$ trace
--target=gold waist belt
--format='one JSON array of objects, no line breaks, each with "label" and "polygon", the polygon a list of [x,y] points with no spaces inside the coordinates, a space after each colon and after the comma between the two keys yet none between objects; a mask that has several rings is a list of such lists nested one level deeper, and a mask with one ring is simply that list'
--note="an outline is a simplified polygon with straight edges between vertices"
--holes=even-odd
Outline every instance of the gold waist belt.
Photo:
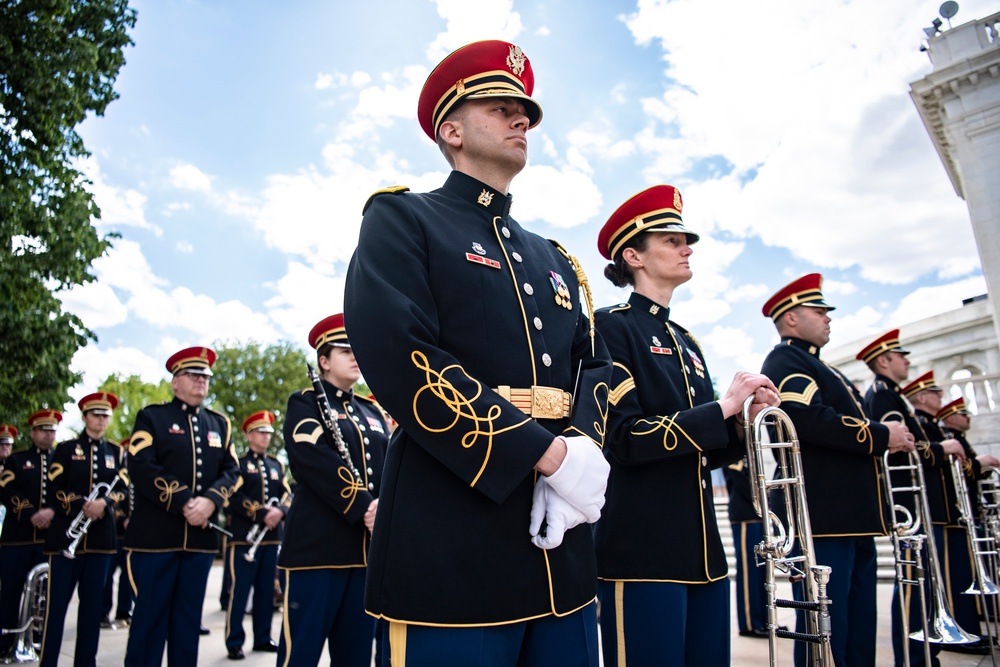
[{"label": "gold waist belt", "polygon": [[533,386],[529,388],[513,388],[509,386],[502,385],[494,389],[500,396],[509,401],[518,409],[536,419],[561,419],[569,417],[572,403],[572,394],[557,388],[541,386]]}]

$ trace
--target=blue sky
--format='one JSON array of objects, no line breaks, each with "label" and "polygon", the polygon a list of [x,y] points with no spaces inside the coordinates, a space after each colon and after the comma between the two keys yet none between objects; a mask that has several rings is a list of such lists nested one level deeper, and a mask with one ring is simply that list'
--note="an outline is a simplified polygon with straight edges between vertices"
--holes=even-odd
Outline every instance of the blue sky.
[{"label": "blue sky", "polygon": [[[77,353],[72,365],[85,375],[73,398],[89,393],[109,372],[137,373],[151,382],[166,376],[163,360],[182,346],[208,344],[215,340],[306,343],[313,323],[342,309],[344,273],[357,239],[363,202],[375,189],[400,183],[420,192],[440,186],[448,166],[416,122],[416,100],[427,73],[447,53],[473,40],[496,38],[517,42],[532,62],[544,121],[529,134],[529,166],[513,182],[514,217],[541,235],[558,239],[584,263],[599,307],[628,297],[605,280],[595,237],[618,204],[650,184],[671,183],[683,190],[685,223],[703,236],[691,260],[695,278],[675,293],[672,316],[697,336],[721,391],[739,368],[756,371],[777,336],[759,309],[770,293],[803,273],[821,271],[829,299],[837,305],[831,347],[956,307],[986,290],[965,204],[955,194],[908,95],[909,84],[930,72],[930,62],[918,46],[940,3],[920,0],[837,0],[517,1],[421,0],[356,3],[311,0],[284,2],[133,1],[139,16],[116,89],[121,95],[102,118],[87,119],[80,131],[94,156],[83,164],[103,214],[99,229],[122,234],[112,250],[95,264],[96,282],[60,295],[100,339]],[[993,12],[988,0],[963,0],[955,25]]]}]

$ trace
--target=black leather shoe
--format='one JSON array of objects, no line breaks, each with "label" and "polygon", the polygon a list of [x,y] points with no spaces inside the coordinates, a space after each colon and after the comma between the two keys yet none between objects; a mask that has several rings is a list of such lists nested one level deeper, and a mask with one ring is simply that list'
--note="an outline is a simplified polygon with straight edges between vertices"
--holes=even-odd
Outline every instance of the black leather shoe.
[{"label": "black leather shoe", "polygon": [[199,634],[203,636],[210,634],[210,629],[202,625],[201,625],[199,630]]},{"label": "black leather shoe", "polygon": [[253,651],[270,652],[278,652],[278,644],[271,640],[267,640],[269,641],[263,642],[255,643],[253,647]]},{"label": "black leather shoe", "polygon": [[755,628],[753,629],[739,632],[739,636],[754,638],[769,638],[769,631],[765,628]]},{"label": "black leather shoe", "polygon": [[233,660],[243,660],[245,657],[244,651],[240,648],[229,648],[228,651],[228,659]]},{"label": "black leather shoe", "polygon": [[966,654],[979,655],[986,655],[990,653],[990,648],[989,643],[982,638],[975,642],[963,644],[940,644],[941,650]]}]

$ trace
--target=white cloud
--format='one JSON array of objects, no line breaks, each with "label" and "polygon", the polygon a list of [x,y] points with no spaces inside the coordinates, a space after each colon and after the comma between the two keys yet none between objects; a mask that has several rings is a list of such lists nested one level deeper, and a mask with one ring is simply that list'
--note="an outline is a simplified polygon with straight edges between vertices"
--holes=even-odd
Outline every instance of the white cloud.
[{"label": "white cloud", "polygon": [[843,313],[839,309],[831,315],[831,340],[827,347],[832,349],[849,342],[875,335],[888,327],[884,308],[878,308],[866,305],[853,314]]},{"label": "white cloud", "polygon": [[[111,374],[116,373],[122,376],[137,375],[145,382],[156,383],[167,376],[164,364],[166,357],[162,360],[155,359],[145,351],[129,346],[116,346],[104,348],[91,344],[79,349],[74,356],[70,366],[73,371],[82,373],[83,377],[77,391],[70,392],[79,398],[97,389],[98,385]],[[177,347],[171,353],[181,348]]]},{"label": "white cloud", "polygon": [[[899,2],[870,3],[859,0],[820,0],[805,4],[787,0],[727,5],[726,18],[728,25],[755,26],[767,15],[767,38],[723,39],[718,32],[716,4],[641,0],[636,11],[623,19],[641,46],[657,41],[663,50],[666,73],[681,84],[667,88],[660,97],[641,100],[650,123],[635,138],[647,161],[643,174],[648,182],[676,181],[678,173],[701,178],[694,166],[702,159],[721,159],[732,166],[732,174],[711,177],[728,196],[713,200],[711,222],[737,235],[758,235],[768,244],[781,246],[820,267],[859,267],[862,277],[882,283],[904,284],[937,271],[943,278],[967,275],[979,265],[964,204],[954,195],[907,94],[908,84],[929,67],[926,58],[915,51],[921,22]],[[946,245],[941,243],[941,228],[956,229]]]},{"label": "white cloud", "polygon": [[708,334],[699,338],[699,342],[711,349],[711,355],[706,352],[708,359],[721,358],[735,358],[752,353],[754,341],[744,329],[726,326],[715,326]]},{"label": "white cloud", "polygon": [[858,290],[857,286],[853,283],[845,281],[832,280],[824,278],[822,284],[822,290],[824,294],[833,295],[850,295],[856,293]]},{"label": "white cloud", "polygon": [[193,244],[187,241],[178,241],[175,247],[176,247],[177,251],[185,254],[189,254],[193,252],[194,248]]},{"label": "white cloud", "polygon": [[535,30],[534,35],[542,37],[546,37],[551,35],[551,30],[546,26],[541,26]]},{"label": "white cloud", "polygon": [[172,217],[175,212],[179,211],[190,210],[192,207],[189,202],[169,202],[163,209],[161,213],[164,217]]},{"label": "white cloud", "polygon": [[169,173],[169,180],[171,184],[178,189],[189,190],[206,193],[210,192],[212,188],[212,178],[203,172],[197,167],[191,164],[182,164],[172,168]]},{"label": "white cloud", "polygon": [[205,294],[196,294],[189,287],[181,286],[168,291],[155,289],[133,294],[126,305],[137,317],[157,327],[186,330],[194,334],[196,340],[206,344],[216,339],[229,340],[254,340],[265,343],[273,342],[281,338],[267,316],[256,312],[242,302],[235,300],[220,302]]},{"label": "white cloud", "polygon": [[521,32],[522,26],[520,14],[512,11],[513,4],[512,0],[435,0],[439,16],[446,21],[446,31],[438,34],[428,47],[426,52],[428,61],[436,63],[440,61],[449,53],[460,47],[475,41],[490,39],[501,39],[513,42]]},{"label": "white cloud", "polygon": [[725,299],[695,299],[678,301],[671,304],[671,319],[684,323],[684,327],[696,332],[699,325],[717,322],[727,316],[733,310]]},{"label": "white cloud", "polygon": [[588,174],[570,167],[559,169],[546,165],[528,165],[515,182],[513,216],[520,222],[539,220],[560,228],[569,228],[584,224],[600,212],[603,199],[599,188]]},{"label": "white cloud", "polygon": [[303,347],[307,347],[307,335],[312,326],[325,317],[343,311],[344,275],[330,275],[322,270],[293,261],[288,264],[287,273],[275,283],[265,285],[276,292],[275,296],[265,302],[265,306],[274,322],[278,324],[284,337]]},{"label": "white cloud", "polygon": [[115,230],[124,227],[130,227],[148,230],[158,236],[162,235],[162,229],[146,220],[145,209],[148,197],[134,189],[114,186],[107,182],[96,158],[90,157],[79,161],[78,167],[93,183],[88,187],[101,211],[101,219],[94,221],[99,230]]},{"label": "white cloud", "polygon": [[56,294],[67,310],[80,317],[86,327],[92,330],[97,328],[108,327],[123,323],[127,318],[128,310],[109,285],[96,281],[82,285],[77,285],[68,290],[63,291]]},{"label": "white cloud", "polygon": [[917,289],[903,298],[896,309],[888,318],[890,322],[899,323],[912,322],[952,310],[960,308],[964,299],[985,294],[988,289],[984,278],[979,276],[956,282],[932,287],[922,287]]}]

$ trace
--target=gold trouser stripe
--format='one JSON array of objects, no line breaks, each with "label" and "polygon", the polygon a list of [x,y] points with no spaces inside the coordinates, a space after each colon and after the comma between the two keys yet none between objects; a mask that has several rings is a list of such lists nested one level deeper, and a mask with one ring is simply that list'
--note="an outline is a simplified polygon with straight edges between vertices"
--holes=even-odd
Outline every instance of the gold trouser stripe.
[{"label": "gold trouser stripe", "polygon": [[[228,557],[225,566],[229,572],[231,585],[227,595],[228,601],[226,612],[226,636],[228,637],[231,633],[231,624],[233,612],[233,592],[235,588],[235,569],[234,565],[235,553],[235,546],[229,543],[227,553]],[[242,617],[239,622],[242,623]]]},{"label": "gold trouser stripe", "polygon": [[292,648],[292,640],[289,619],[290,575],[289,570],[284,570],[284,575],[285,579],[283,604],[282,625],[282,630],[285,641],[285,660],[282,667],[288,667]]},{"label": "gold trouser stripe", "polygon": [[[50,614],[46,613],[44,619],[42,636],[41,649],[39,656],[39,663],[43,658],[46,645],[45,637],[48,631],[48,623]],[[53,557],[49,555],[49,576],[46,577],[46,600],[51,600],[52,564]],[[31,638],[32,629],[28,629],[28,637]],[[60,647],[54,647],[57,652],[59,651]],[[46,612],[48,611],[48,606],[46,606]]]},{"label": "gold trouser stripe", "polygon": [[130,587],[132,591],[133,597],[137,597],[138,593],[137,586],[133,574],[133,568],[131,562],[132,551],[128,551],[126,558],[126,568]]},{"label": "gold trouser stripe", "polygon": [[624,581],[615,581],[615,609],[616,631],[617,653],[617,667],[626,667],[626,653],[624,633]]},{"label": "gold trouser stripe", "polygon": [[407,624],[401,622],[391,621],[389,624],[389,646],[391,661],[391,667],[405,667],[406,663],[406,648]]},{"label": "gold trouser stripe", "polygon": [[746,627],[750,630],[754,630],[750,604],[749,585],[749,559],[747,556],[747,522],[740,522],[741,531],[740,552],[743,556],[740,560],[742,565],[743,593],[743,601],[744,599],[743,611]]}]

